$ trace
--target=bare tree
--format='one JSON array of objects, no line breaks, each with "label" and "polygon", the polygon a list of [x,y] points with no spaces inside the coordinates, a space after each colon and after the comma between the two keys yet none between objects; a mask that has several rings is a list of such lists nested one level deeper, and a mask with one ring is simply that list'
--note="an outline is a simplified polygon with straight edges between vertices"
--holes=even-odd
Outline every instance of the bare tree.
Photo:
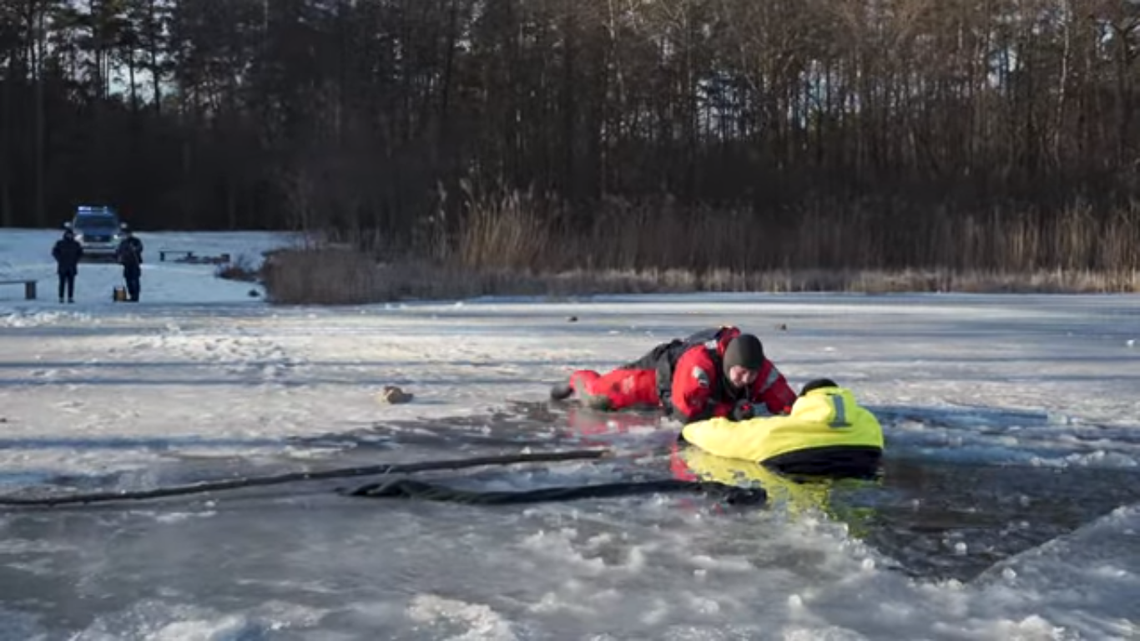
[{"label": "bare tree", "polygon": [[836,224],[856,217],[877,230],[873,260],[894,264],[926,260],[942,251],[933,236],[905,230],[920,222],[930,230],[994,210],[1012,219],[1027,210],[1042,230],[1056,225],[1057,212],[1081,205],[1099,226],[1140,196],[1138,107],[1140,4],[1104,0],[555,0],[133,0],[0,0],[0,223],[46,225],[80,201],[107,200],[152,226],[281,227],[296,225],[297,167],[304,166],[312,202],[304,221],[366,230],[410,244],[427,217],[445,221],[452,239],[470,208],[460,181],[507,198],[519,192],[541,221],[579,235],[615,228],[622,209],[659,212],[654,225],[671,215],[695,228],[699,218],[723,216],[784,237],[811,211],[831,210]]}]

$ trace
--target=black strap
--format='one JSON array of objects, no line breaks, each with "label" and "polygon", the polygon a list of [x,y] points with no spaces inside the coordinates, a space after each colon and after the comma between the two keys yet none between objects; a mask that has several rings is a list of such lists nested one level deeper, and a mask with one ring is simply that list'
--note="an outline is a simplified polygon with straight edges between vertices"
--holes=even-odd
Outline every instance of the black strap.
[{"label": "black strap", "polygon": [[713,482],[687,481],[669,479],[641,482],[622,482],[590,485],[554,487],[520,491],[488,491],[464,490],[405,478],[365,485],[353,490],[340,490],[341,494],[354,497],[381,498],[398,498],[456,502],[469,504],[496,505],[576,500],[591,498],[605,498],[663,492],[683,492],[702,493],[731,505],[759,505],[765,503],[768,494],[761,488],[744,488]]},{"label": "black strap", "polygon": [[580,450],[523,453],[462,459],[428,461],[400,464],[391,464],[286,473],[277,475],[209,481],[187,485],[162,487],[136,491],[112,491],[65,495],[20,497],[12,496],[0,496],[0,507],[42,507],[151,499],[266,486],[305,481],[350,477],[413,473],[422,471],[449,470],[486,466],[610,458],[615,454],[608,450],[584,449]]},{"label": "black strap", "polygon": [[[676,365],[682,354],[697,346],[706,348],[713,363],[717,378],[723,386],[724,376],[719,372],[722,368],[721,359],[716,347],[709,348],[705,345],[711,341],[719,342],[721,334],[726,328],[721,328],[702,330],[682,339],[675,340],[670,344],[670,348],[656,364],[657,373],[656,378],[659,399],[669,417],[679,413],[672,397],[672,389]],[[712,416],[712,403],[710,402],[700,416],[688,417],[689,421],[706,419]]]}]

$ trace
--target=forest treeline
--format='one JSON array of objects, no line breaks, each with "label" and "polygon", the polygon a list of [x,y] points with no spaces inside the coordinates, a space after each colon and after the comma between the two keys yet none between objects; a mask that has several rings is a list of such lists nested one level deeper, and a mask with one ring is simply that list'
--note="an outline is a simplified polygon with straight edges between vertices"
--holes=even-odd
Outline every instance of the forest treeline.
[{"label": "forest treeline", "polygon": [[1140,257],[1140,3],[1119,0],[0,0],[0,226],[52,227],[69,217],[77,204],[111,204],[142,229],[319,229],[472,266],[545,268],[693,268],[902,267],[1139,269]]}]

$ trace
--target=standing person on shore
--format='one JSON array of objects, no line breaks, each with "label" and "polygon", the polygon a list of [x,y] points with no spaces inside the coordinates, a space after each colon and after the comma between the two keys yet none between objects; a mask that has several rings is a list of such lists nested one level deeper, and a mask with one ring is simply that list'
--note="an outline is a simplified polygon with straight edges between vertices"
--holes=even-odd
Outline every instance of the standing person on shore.
[{"label": "standing person on shore", "polygon": [[116,258],[123,267],[123,274],[127,290],[128,300],[132,302],[138,302],[141,289],[141,269],[143,249],[143,244],[138,238],[134,236],[130,228],[123,224],[121,231],[124,236],[116,251]]},{"label": "standing person on shore", "polygon": [[77,275],[78,265],[83,255],[83,249],[81,244],[75,240],[73,230],[68,227],[63,233],[63,237],[55,242],[51,253],[57,264],[58,286],[58,295],[60,304],[65,301],[65,293],[67,303],[74,303],[74,296],[75,280]]}]

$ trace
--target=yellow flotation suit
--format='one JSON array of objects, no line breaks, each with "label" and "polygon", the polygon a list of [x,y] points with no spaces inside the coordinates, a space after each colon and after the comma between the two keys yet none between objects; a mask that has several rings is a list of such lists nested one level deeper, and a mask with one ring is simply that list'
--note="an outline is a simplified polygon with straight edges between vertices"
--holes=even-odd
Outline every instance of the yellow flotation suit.
[{"label": "yellow flotation suit", "polygon": [[842,387],[834,386],[814,389],[800,396],[793,404],[790,415],[782,416],[758,417],[737,422],[724,418],[715,418],[691,423],[683,428],[682,435],[685,441],[711,454],[722,457],[762,463],[785,454],[820,448],[834,448],[851,447],[882,449],[884,444],[882,428],[875,415],[857,403],[851,391]]}]

